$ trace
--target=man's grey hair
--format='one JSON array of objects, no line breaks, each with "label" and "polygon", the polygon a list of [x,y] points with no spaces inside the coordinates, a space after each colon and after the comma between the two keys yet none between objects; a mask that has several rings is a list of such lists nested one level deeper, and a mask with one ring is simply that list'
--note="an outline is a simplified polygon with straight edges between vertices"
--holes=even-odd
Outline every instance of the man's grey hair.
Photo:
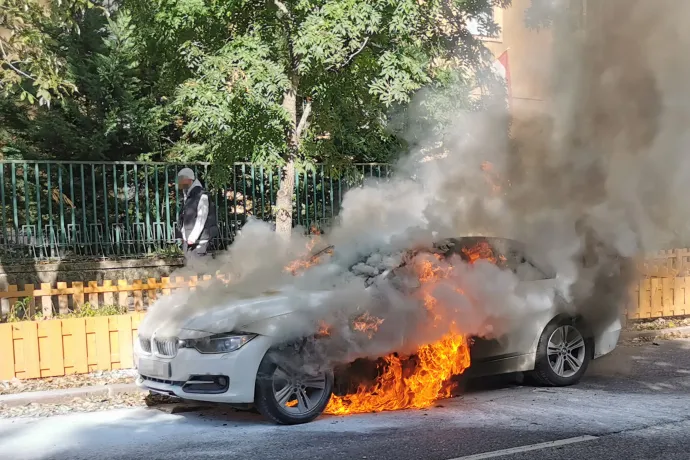
[{"label": "man's grey hair", "polygon": [[189,168],[184,168],[180,170],[178,174],[178,178],[185,178],[189,179],[194,180],[196,179],[195,174],[193,170]]}]

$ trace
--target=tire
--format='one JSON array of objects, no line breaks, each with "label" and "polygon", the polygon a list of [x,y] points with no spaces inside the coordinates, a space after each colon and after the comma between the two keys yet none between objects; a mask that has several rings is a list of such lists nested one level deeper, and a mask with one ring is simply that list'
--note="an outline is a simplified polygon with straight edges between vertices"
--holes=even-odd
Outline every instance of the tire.
[{"label": "tire", "polygon": [[263,358],[257,374],[255,394],[255,407],[263,416],[276,423],[286,425],[292,425],[310,422],[322,414],[331,397],[333,389],[333,371],[325,369],[305,371],[306,367],[312,369],[294,350],[270,350]]},{"label": "tire", "polygon": [[[526,375],[529,381],[538,385],[556,387],[572,385],[578,383],[586,371],[592,356],[593,348],[592,341],[588,338],[581,325],[577,324],[573,319],[568,318],[554,321],[545,328],[540,337],[536,353],[534,370]],[[564,333],[567,339],[564,343],[562,339]]]}]

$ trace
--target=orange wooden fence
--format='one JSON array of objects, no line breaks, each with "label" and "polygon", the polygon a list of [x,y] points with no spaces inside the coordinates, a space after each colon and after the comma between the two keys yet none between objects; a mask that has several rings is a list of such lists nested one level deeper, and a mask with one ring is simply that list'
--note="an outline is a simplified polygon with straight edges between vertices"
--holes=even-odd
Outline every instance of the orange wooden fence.
[{"label": "orange wooden fence", "polygon": [[690,276],[690,248],[681,248],[683,249],[664,250],[647,254],[639,258],[636,265],[639,273],[647,277],[667,277]]},{"label": "orange wooden fence", "polygon": [[[131,284],[124,280],[112,281],[106,280],[100,285],[95,281],[89,281],[85,287],[84,282],[72,282],[70,288],[66,282],[57,282],[55,288],[47,283],[42,283],[39,289],[32,284],[24,285],[21,290],[18,285],[10,285],[6,291],[0,293],[0,301],[3,311],[7,311],[18,302],[28,299],[29,314],[32,319],[36,313],[45,318],[52,318],[54,310],[64,314],[77,309],[88,302],[94,307],[101,305],[117,305],[123,307],[130,307],[135,311],[142,311],[152,304],[161,295],[166,295],[177,289],[184,288],[194,289],[201,282],[213,279],[212,275],[170,278],[164,277],[159,280],[151,278],[145,281],[135,279]],[[226,280],[226,276],[218,274],[217,279]]]},{"label": "orange wooden fence", "polygon": [[41,321],[25,321],[14,323],[0,324],[0,380],[61,376],[72,374],[81,374],[99,370],[127,369],[133,367],[133,347],[142,313],[124,315]]},{"label": "orange wooden fence", "polygon": [[[0,293],[0,300],[5,310],[28,297],[29,317],[33,318],[35,312],[45,319],[50,319],[55,311],[62,314],[79,309],[87,301],[94,307],[101,305],[116,305],[128,308],[133,311],[143,311],[162,295],[169,294],[177,289],[186,288],[196,289],[200,284],[211,279],[210,274],[202,277],[150,279],[146,281],[134,280],[131,284],[123,280],[115,282],[105,281],[100,285],[95,281],[88,282],[86,287],[82,282],[73,282],[69,288],[67,283],[59,282],[55,288],[47,284],[42,284],[40,289],[35,289],[33,285],[26,285],[21,289],[17,286],[12,285],[5,291]],[[630,302],[626,309],[628,319],[639,319],[690,315],[690,276],[685,277],[659,277],[643,278],[632,287]],[[217,275],[218,279],[227,280],[221,275]]]},{"label": "orange wooden fence", "polygon": [[627,314],[628,319],[642,319],[690,315],[690,277],[664,277],[662,278],[646,278],[639,281],[635,287]]}]

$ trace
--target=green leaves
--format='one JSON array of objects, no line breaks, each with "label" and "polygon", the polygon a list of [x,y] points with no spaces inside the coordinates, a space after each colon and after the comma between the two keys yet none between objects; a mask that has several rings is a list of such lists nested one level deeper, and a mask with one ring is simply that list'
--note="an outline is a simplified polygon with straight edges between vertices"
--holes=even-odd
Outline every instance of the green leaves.
[{"label": "green leaves", "polygon": [[[0,142],[14,154],[119,159],[140,157],[179,160],[209,160],[221,166],[237,159],[279,165],[289,157],[303,163],[324,162],[344,168],[354,161],[390,161],[413,141],[431,132],[440,132],[456,111],[477,109],[484,101],[472,91],[476,86],[489,87],[491,55],[482,42],[468,32],[466,23],[474,18],[483,30],[497,30],[488,12],[510,0],[121,0],[109,12],[95,7],[86,0],[63,0],[46,7],[39,0],[5,0],[0,11],[0,24],[12,32],[0,39],[0,89],[6,98],[0,105]],[[293,144],[292,135],[302,121],[302,137]]]},{"label": "green leaves", "polygon": [[237,158],[276,163],[287,149],[286,133],[289,128],[289,121],[281,105],[283,93],[289,87],[289,81],[282,66],[271,60],[271,48],[256,35],[247,35],[232,41],[210,56],[190,44],[187,48],[189,56],[194,56],[196,77],[188,80],[181,85],[176,95],[173,107],[186,121],[182,129],[187,144],[201,148],[207,158],[219,162],[229,162]]},{"label": "green leaves", "polygon": [[0,26],[5,32],[0,37],[0,90],[5,97],[18,97],[19,101],[37,102],[41,105],[49,105],[52,98],[61,99],[76,92],[76,87],[67,74],[67,66],[64,58],[60,55],[55,38],[61,34],[78,33],[75,17],[94,5],[87,0],[65,0],[47,3],[36,0],[4,0],[0,11]]}]

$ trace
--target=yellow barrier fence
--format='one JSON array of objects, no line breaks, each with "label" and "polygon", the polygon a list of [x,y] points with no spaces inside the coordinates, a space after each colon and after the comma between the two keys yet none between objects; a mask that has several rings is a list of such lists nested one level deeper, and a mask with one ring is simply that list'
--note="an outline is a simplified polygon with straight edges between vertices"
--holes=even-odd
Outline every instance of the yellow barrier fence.
[{"label": "yellow barrier fence", "polygon": [[70,374],[81,374],[101,370],[127,369],[133,367],[133,346],[143,312],[123,315],[38,321],[28,321],[0,324],[0,380],[62,376]]},{"label": "yellow barrier fence", "polygon": [[[151,278],[145,281],[135,279],[131,284],[125,280],[112,281],[107,279],[100,284],[95,281],[89,281],[85,286],[83,282],[72,282],[69,287],[67,282],[57,282],[54,288],[51,284],[45,283],[41,284],[39,288],[32,284],[24,285],[21,289],[16,285],[10,285],[6,291],[0,293],[0,303],[3,311],[8,311],[19,302],[26,303],[27,315],[32,319],[37,314],[45,319],[51,318],[55,311],[64,314],[77,310],[87,302],[93,307],[115,305],[129,308],[135,311],[143,311],[149,306],[161,295],[166,295],[177,289],[190,287],[193,291],[200,282],[211,280],[211,275],[172,278],[164,277],[159,280]],[[224,275],[218,274],[217,279],[225,280]]]},{"label": "yellow barrier fence", "polygon": [[[42,284],[40,290],[31,285],[26,285],[21,289],[17,286],[9,286],[8,290],[0,293],[0,302],[5,304],[3,310],[7,311],[18,302],[25,302],[28,318],[41,317],[49,320],[55,312],[62,314],[76,311],[87,302],[94,308],[105,305],[115,305],[128,308],[133,311],[145,311],[159,296],[169,294],[177,289],[186,288],[195,289],[200,284],[211,279],[210,275],[202,277],[149,279],[145,282],[136,279],[131,284],[122,279],[116,282],[105,281],[100,285],[94,281],[88,282],[86,286],[81,282],[65,283],[59,282],[55,288],[48,284]],[[643,278],[632,287],[630,302],[626,309],[627,319],[640,319],[690,315],[690,276],[684,277]],[[225,279],[219,274],[219,279]]]},{"label": "yellow barrier fence", "polygon": [[690,277],[666,277],[662,278],[648,278],[640,280],[634,289],[630,305],[627,311],[627,317],[632,320],[639,319],[647,319],[663,317],[685,316],[690,315]]}]

